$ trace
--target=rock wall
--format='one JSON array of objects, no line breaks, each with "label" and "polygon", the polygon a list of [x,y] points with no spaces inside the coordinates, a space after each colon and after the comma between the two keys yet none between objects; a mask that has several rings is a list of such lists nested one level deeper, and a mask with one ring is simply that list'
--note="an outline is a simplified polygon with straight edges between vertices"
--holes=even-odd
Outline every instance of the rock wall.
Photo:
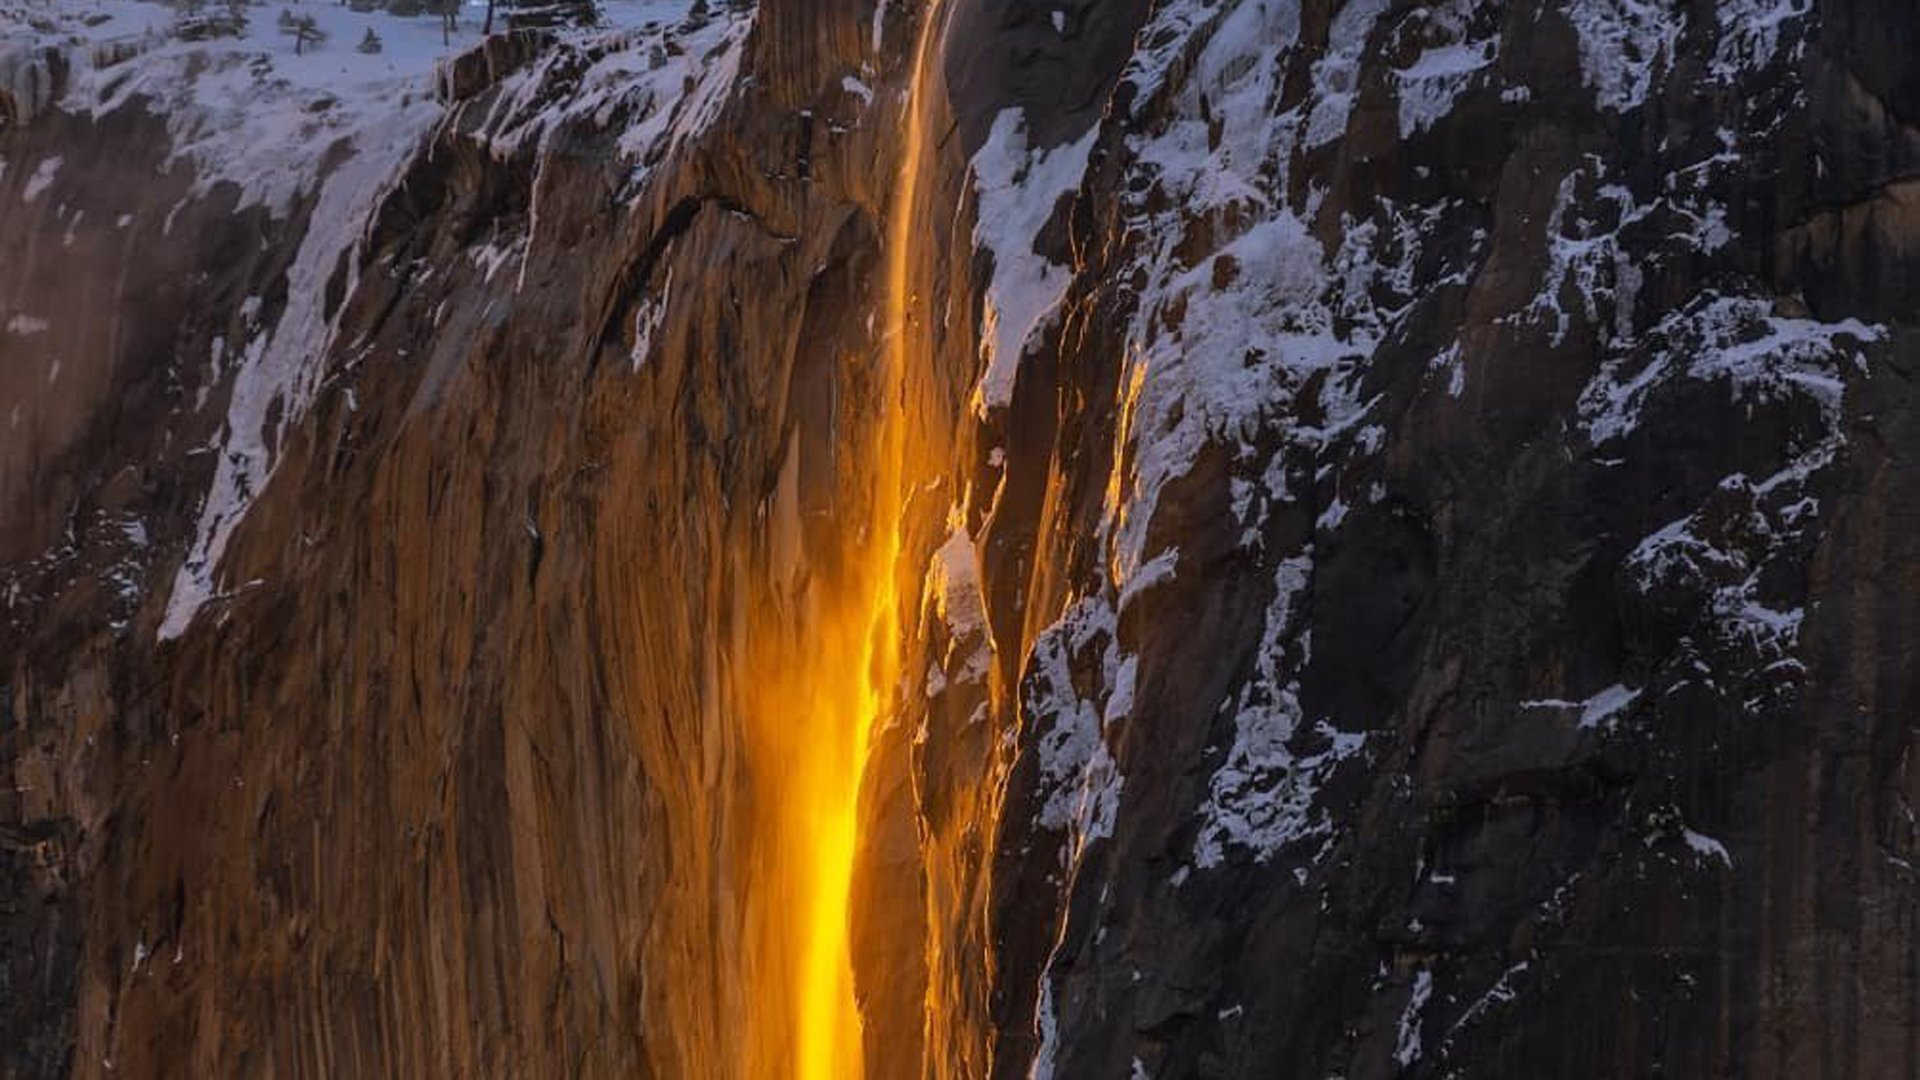
[{"label": "rock wall", "polygon": [[[798,820],[791,783],[869,593],[897,595],[899,665],[863,778],[852,951],[870,1076],[1912,1076],[1917,1065],[1911,697],[1907,427],[1916,87],[1901,58],[1920,14],[1910,2],[1069,0],[1061,3],[762,0],[655,30],[499,37],[444,70],[432,122],[390,175],[351,141],[278,213],[181,165],[164,112],[38,100],[0,131],[1,317],[0,564],[0,762],[0,1075],[779,1075],[793,1031],[776,869]],[[885,586],[873,579],[875,516],[897,505],[904,524]],[[897,199],[910,116],[927,131],[912,199]]]}]

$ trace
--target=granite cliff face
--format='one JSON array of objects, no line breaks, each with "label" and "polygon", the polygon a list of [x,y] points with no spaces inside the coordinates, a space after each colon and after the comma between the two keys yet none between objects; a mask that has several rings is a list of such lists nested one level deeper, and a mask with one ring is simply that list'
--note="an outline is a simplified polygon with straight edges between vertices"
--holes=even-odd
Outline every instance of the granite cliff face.
[{"label": "granite cliff face", "polygon": [[1914,391],[1920,7],[1909,0],[1325,0],[760,0],[478,39],[414,74],[277,65],[88,22],[0,2],[0,591],[0,1075],[1597,1076],[1911,1077],[1920,1071],[1913,603],[1920,573]]}]

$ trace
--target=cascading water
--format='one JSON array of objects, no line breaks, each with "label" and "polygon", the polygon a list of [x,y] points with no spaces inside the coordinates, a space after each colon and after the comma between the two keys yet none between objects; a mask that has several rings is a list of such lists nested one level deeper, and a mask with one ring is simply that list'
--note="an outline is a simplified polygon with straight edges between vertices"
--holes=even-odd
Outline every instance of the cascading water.
[{"label": "cascading water", "polygon": [[825,599],[803,642],[789,642],[806,653],[773,665],[790,674],[761,696],[759,745],[768,750],[756,775],[769,791],[772,814],[763,816],[762,854],[768,857],[761,904],[752,910],[763,924],[749,939],[763,949],[756,1003],[753,1075],[792,1075],[801,1080],[842,1080],[868,1073],[862,1054],[862,1014],[855,990],[852,927],[863,774],[900,673],[903,601],[900,586],[909,492],[942,468],[910,434],[912,369],[928,345],[916,327],[915,246],[928,154],[923,93],[937,49],[944,7],[936,1],[920,14],[901,124],[899,166],[889,212],[882,349],[874,386],[877,407],[863,461],[871,470],[866,523],[850,535],[838,595]]}]

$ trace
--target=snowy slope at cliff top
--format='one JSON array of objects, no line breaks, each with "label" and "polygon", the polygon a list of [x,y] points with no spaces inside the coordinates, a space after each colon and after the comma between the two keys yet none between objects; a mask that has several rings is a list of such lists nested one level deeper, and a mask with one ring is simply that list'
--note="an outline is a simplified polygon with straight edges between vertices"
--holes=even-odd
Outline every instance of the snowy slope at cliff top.
[{"label": "snowy slope at cliff top", "polygon": [[[397,110],[371,94],[360,99],[371,107],[357,113],[362,122],[353,157],[329,172],[318,188],[307,231],[288,277],[288,304],[273,327],[253,327],[236,369],[219,466],[200,512],[195,539],[176,575],[158,635],[164,640],[182,635],[206,602],[219,595],[220,562],[235,528],[274,471],[274,452],[303,418],[324,375],[341,305],[329,314],[322,302],[328,273],[360,242],[376,207],[443,109],[436,96],[414,96],[413,105]],[[603,6],[611,26],[573,31],[540,62],[506,82],[490,122],[525,135],[585,110],[604,126],[618,118],[633,133],[659,131],[662,116],[674,116],[670,134],[683,138],[716,115],[714,82],[732,85],[731,67],[724,60],[696,68],[716,50],[735,57],[750,18],[712,20],[698,28],[684,24],[688,0],[635,0]],[[554,103],[525,84],[546,82],[548,63],[578,47],[599,57],[566,101]],[[650,62],[664,36],[686,46],[675,63]],[[622,149],[635,158],[653,144],[622,137]],[[342,84],[352,84],[351,67],[342,66]],[[411,77],[425,78],[430,69],[422,64]],[[379,79],[358,86],[393,86]]]},{"label": "snowy slope at cliff top", "polygon": [[[176,8],[149,0],[0,0],[0,58],[44,47],[58,47],[71,58],[73,76],[59,104],[70,111],[101,115],[142,97],[167,118],[176,154],[194,164],[203,190],[222,180],[240,185],[242,204],[262,203],[282,213],[313,183],[329,150],[344,138],[359,152],[385,151],[411,145],[437,115],[435,73],[440,62],[478,44],[485,5],[469,5],[451,36],[444,35],[437,17],[400,18],[381,12],[357,12],[335,2],[249,7],[249,22],[242,35],[189,42],[176,36]],[[608,25],[616,28],[675,22],[684,16],[691,0],[609,0],[601,5]],[[296,54],[294,39],[278,25],[282,10],[313,19],[326,38]],[[381,51],[367,54],[357,48],[370,30],[380,39]]]},{"label": "snowy slope at cliff top", "polygon": [[[216,377],[229,372],[232,386],[214,477],[201,507],[194,540],[175,577],[159,632],[162,640],[182,634],[205,602],[219,595],[219,566],[231,535],[274,470],[274,451],[300,422],[324,376],[339,310],[323,303],[327,278],[362,241],[374,210],[446,111],[439,86],[442,62],[479,44],[485,5],[469,5],[450,36],[435,17],[405,18],[328,3],[297,4],[285,10],[314,20],[325,37],[297,53],[277,6],[248,8],[249,23],[240,35],[183,41],[174,6],[145,0],[0,0],[0,76],[11,89],[26,79],[47,87],[45,52],[63,53],[72,72],[58,101],[26,101],[28,116],[49,106],[96,117],[141,103],[164,119],[172,139],[172,160],[192,166],[198,195],[232,183],[242,206],[263,206],[281,217],[306,204],[308,220],[287,277],[286,306],[265,322],[243,311],[246,338],[212,357]],[[606,72],[593,103],[610,120],[614,101],[640,100],[631,123],[644,131],[689,89],[707,85],[684,63],[652,63],[663,37],[680,41],[697,58],[714,37],[734,39],[743,20],[713,20],[702,29],[684,25],[692,0],[603,0],[603,26],[562,31],[566,44],[589,46]],[[51,183],[33,185],[29,196],[60,200],[57,161],[19,164],[47,172]],[[525,112],[559,115],[570,111],[521,100],[508,88],[503,120]],[[378,52],[360,51],[370,31],[380,40]],[[645,146],[621,142],[635,156]]]}]

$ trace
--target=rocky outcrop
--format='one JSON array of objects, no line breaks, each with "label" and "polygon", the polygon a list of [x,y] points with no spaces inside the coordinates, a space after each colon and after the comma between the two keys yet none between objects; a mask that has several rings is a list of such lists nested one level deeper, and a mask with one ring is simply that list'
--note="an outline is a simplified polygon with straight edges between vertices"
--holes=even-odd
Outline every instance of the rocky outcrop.
[{"label": "rocky outcrop", "polygon": [[[1002,936],[1006,1070],[1036,1055],[1061,1075],[1641,1075],[1902,1075],[1911,1070],[1911,906],[1897,883],[1911,857],[1900,724],[1901,651],[1867,645],[1835,587],[1836,560],[1891,574],[1901,556],[1846,539],[1899,497],[1866,493],[1906,343],[1897,187],[1879,188],[1906,136],[1845,68],[1864,14],[1841,5],[1349,5],[1165,5],[1140,35],[1140,65],[1116,93],[1073,217],[1085,258],[1048,351],[1094,378],[1021,379],[1014,401],[1119,403],[1118,438],[1075,508],[1053,503],[1037,535],[1106,540],[1024,666],[1023,746],[999,840],[1000,926],[1055,928]],[[1089,464],[1059,439],[1039,453],[1077,478]],[[1868,189],[1835,210],[1834,188]]]},{"label": "rocky outcrop", "polygon": [[1916,96],[1899,49],[1920,14],[1889,2],[1074,0],[1055,5],[762,0],[647,29],[503,35],[456,60],[393,126],[346,125],[282,206],[183,157],[163,102],[95,108],[52,91],[0,130],[0,318],[1,590],[0,1073],[778,1076],[806,1018],[791,994],[793,879],[819,808],[800,774],[874,669],[884,674],[860,793],[851,954],[871,1076],[1910,1075],[1916,1070],[1913,869],[1907,495]]}]

